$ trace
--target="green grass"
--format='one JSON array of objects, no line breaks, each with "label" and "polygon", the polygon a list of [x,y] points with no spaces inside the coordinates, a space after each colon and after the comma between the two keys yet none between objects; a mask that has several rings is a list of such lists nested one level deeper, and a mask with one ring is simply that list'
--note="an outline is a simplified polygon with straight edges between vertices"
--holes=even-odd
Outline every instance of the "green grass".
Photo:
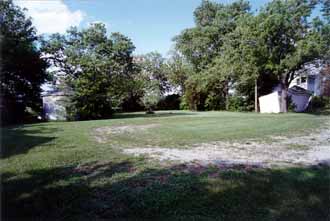
[{"label": "green grass", "polygon": [[[2,128],[2,154],[1,163],[2,185],[2,217],[6,220],[22,218],[67,220],[68,219],[129,219],[198,220],[330,220],[330,175],[328,167],[307,167],[275,169],[247,169],[243,166],[226,170],[213,167],[199,167],[193,168],[182,165],[163,166],[140,157],[133,157],[121,154],[120,148],[127,146],[140,146],[153,145],[171,147],[179,147],[196,143],[223,140],[233,140],[253,138],[266,139],[271,135],[293,136],[298,133],[304,133],[321,126],[324,121],[328,120],[328,116],[301,114],[262,115],[251,113],[209,112],[176,112],[159,112],[154,115],[146,115],[142,113],[120,114],[108,120],[73,122],[53,122]],[[144,125],[157,124],[155,128],[122,135],[118,134],[106,137],[107,143],[96,143],[94,136],[94,128],[121,125]]]}]

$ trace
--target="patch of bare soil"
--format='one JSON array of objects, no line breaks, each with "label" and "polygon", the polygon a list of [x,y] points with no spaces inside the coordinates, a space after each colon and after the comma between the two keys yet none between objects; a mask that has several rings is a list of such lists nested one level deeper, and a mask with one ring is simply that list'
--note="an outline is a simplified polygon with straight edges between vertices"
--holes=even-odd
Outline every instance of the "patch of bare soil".
[{"label": "patch of bare soil", "polygon": [[285,137],[272,137],[273,142],[263,142],[251,140],[247,140],[243,142],[215,142],[198,144],[185,149],[153,147],[154,148],[134,148],[122,150],[127,154],[131,154],[137,156],[146,155],[150,158],[164,162],[197,163],[203,165],[213,164],[216,165],[248,165],[261,167],[297,165],[305,165],[326,164],[330,165],[330,126],[328,123],[325,128],[319,130],[305,136]]},{"label": "patch of bare soil", "polygon": [[106,143],[111,135],[114,135],[126,133],[133,133],[138,131],[142,131],[160,126],[157,124],[145,124],[143,125],[134,125],[114,126],[109,126],[97,128],[93,130],[93,135],[96,141],[100,143]]}]

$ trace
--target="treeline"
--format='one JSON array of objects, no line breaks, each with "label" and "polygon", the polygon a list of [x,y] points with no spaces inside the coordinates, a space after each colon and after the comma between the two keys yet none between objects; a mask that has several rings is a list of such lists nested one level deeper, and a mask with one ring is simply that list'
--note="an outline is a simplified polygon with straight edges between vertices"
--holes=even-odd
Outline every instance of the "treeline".
[{"label": "treeline", "polygon": [[[54,34],[45,38],[38,37],[30,19],[25,17],[24,13],[10,1],[0,1],[1,43],[1,108],[2,122],[17,122],[26,121],[29,117],[41,115],[40,85],[47,81],[53,81],[55,86],[69,95],[66,105],[69,118],[78,120],[106,118],[111,116],[114,111],[132,111],[144,109],[151,113],[154,109],[178,108],[196,110],[230,110],[249,111],[257,108],[257,97],[271,92],[275,86],[281,87],[282,111],[287,112],[288,97],[287,92],[290,83],[306,63],[318,60],[329,62],[330,56],[330,0],[274,0],[266,5],[257,13],[253,13],[248,2],[241,0],[228,5],[205,0],[194,10],[195,27],[183,30],[179,35],[174,37],[175,48],[167,58],[156,52],[133,57],[135,46],[129,38],[119,33],[108,33],[103,23],[95,23],[82,30],[73,27],[64,34]],[[313,17],[313,9],[321,9],[320,16]]]},{"label": "treeline", "polygon": [[[179,35],[175,37],[176,47],[192,67],[184,84],[184,102],[190,109],[201,110],[228,110],[236,106],[243,110],[251,110],[254,106],[257,110],[256,97],[271,92],[277,84],[281,87],[282,111],[286,113],[288,101],[287,91],[290,83],[294,78],[298,70],[302,69],[305,64],[317,60],[329,62],[330,30],[329,22],[330,1],[326,0],[319,1],[311,0],[274,0],[262,7],[258,13],[253,13],[248,2],[244,1],[237,1],[228,5],[207,1],[202,1],[201,5],[194,11],[195,27],[185,30]],[[312,17],[315,7],[321,8],[321,17]]]}]

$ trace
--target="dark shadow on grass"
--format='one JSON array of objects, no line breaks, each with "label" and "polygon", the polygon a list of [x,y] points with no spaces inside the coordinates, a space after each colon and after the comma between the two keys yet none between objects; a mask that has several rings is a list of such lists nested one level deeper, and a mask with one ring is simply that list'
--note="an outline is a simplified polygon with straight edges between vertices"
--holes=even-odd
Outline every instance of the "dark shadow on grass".
[{"label": "dark shadow on grass", "polygon": [[321,111],[307,112],[306,113],[308,114],[320,116],[330,116],[330,110],[323,110]]},{"label": "dark shadow on grass", "polygon": [[173,111],[159,112],[156,111],[154,114],[147,114],[143,112],[139,113],[118,113],[114,114],[112,118],[114,119],[137,118],[151,118],[164,117],[181,116],[195,115],[195,113],[193,113],[189,112],[189,113]]},{"label": "dark shadow on grass", "polygon": [[21,218],[28,219],[53,219],[57,220],[74,219],[134,220],[138,219],[177,220],[296,220],[329,220],[330,168],[325,166],[271,170],[267,169],[247,169],[243,166],[224,170],[217,167],[211,167],[179,165],[163,168],[138,169],[133,162],[125,161],[117,163],[91,163],[78,166],[62,167],[49,169],[29,171],[21,177],[16,177],[16,174],[2,174],[3,187],[2,207],[4,220]]},{"label": "dark shadow on grass", "polygon": [[1,158],[7,158],[16,155],[25,153],[36,146],[44,144],[51,141],[56,138],[52,135],[59,129],[55,128],[45,127],[38,125],[29,125],[27,126],[19,126],[13,127],[1,128]]}]

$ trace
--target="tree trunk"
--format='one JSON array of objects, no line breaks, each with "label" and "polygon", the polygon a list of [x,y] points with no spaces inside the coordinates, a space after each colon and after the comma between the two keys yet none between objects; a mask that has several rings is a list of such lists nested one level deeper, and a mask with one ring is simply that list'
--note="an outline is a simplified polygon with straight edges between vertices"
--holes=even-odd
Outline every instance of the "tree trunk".
[{"label": "tree trunk", "polygon": [[147,114],[154,114],[154,111],[152,107],[148,107],[146,113]]},{"label": "tree trunk", "polygon": [[282,85],[280,99],[280,112],[287,113],[288,111],[288,87],[283,84]]},{"label": "tree trunk", "polygon": [[225,110],[227,110],[228,112],[229,108],[229,81],[225,81],[224,85],[225,85],[223,92],[224,93],[225,101]]},{"label": "tree trunk", "polygon": [[255,112],[259,112],[258,107],[258,92],[257,83],[257,79],[255,79]]}]

